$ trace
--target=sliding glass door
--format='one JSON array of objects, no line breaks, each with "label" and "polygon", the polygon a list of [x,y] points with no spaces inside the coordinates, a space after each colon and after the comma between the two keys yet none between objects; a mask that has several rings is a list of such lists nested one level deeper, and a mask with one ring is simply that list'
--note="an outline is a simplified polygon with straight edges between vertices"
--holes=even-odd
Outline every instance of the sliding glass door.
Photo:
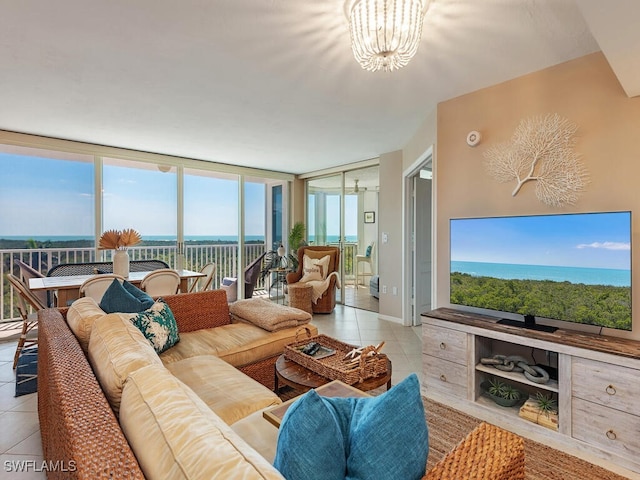
[{"label": "sliding glass door", "polygon": [[[307,237],[310,245],[327,245],[339,247],[341,251],[339,268],[340,278],[344,279],[343,245],[345,240],[344,227],[344,217],[343,192],[344,174],[339,174],[310,180],[307,183]],[[342,289],[336,289],[336,301],[341,304],[344,300]]]}]

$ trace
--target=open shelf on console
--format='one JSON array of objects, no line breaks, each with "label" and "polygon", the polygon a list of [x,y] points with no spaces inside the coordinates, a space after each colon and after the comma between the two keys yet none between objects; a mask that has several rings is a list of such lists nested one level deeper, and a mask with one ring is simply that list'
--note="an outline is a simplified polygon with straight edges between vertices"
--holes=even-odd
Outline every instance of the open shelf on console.
[{"label": "open shelf on console", "polygon": [[521,373],[517,372],[510,372],[502,371],[493,367],[481,364],[477,364],[475,368],[478,371],[484,372],[489,374],[523,384],[557,393],[558,391],[558,382],[555,380],[550,380],[544,384],[537,383],[529,380]]}]

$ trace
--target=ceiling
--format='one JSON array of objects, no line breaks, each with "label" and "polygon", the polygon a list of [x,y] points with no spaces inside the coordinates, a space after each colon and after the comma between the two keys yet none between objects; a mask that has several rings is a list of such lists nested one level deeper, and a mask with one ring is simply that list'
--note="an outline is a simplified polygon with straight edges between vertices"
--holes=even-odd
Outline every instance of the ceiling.
[{"label": "ceiling", "polygon": [[636,0],[433,0],[425,19],[422,43],[415,58],[403,69],[393,72],[364,72],[353,59],[342,0],[55,0],[2,0],[0,24],[0,129],[299,174],[369,159],[404,147],[438,102],[602,49],[629,96],[640,94],[640,29],[635,28],[640,17],[640,3]]}]

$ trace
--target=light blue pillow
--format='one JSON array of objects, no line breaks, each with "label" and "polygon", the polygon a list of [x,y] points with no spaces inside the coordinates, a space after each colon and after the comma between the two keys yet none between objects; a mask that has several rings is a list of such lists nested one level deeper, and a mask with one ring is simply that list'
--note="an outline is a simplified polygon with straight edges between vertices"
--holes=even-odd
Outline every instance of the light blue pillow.
[{"label": "light blue pillow", "polygon": [[[335,479],[362,480],[372,478],[390,480],[421,479],[425,474],[428,451],[428,432],[418,379],[414,373],[379,397],[359,398],[324,398],[311,390],[289,408],[283,419],[280,429],[274,465],[288,480],[319,479]],[[338,473],[343,467],[343,459],[347,466],[343,474]]]},{"label": "light blue pillow", "polygon": [[[98,306],[107,313],[123,312],[121,313],[136,313],[141,312],[149,308],[154,302],[152,298],[131,284],[127,287],[128,282],[121,283],[115,278],[111,284],[105,292]],[[134,292],[134,289],[140,293]]]},{"label": "light blue pillow", "polygon": [[140,330],[154,348],[158,354],[162,353],[179,342],[179,336],[177,324],[173,314],[168,305],[161,298],[154,303],[152,307],[131,318],[131,322]]}]

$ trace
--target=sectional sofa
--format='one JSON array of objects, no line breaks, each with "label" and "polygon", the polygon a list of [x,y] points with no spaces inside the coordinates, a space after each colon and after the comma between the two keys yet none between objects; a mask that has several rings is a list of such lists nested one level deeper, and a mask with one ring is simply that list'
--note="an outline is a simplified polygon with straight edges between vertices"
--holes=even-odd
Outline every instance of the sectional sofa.
[{"label": "sectional sofa", "polygon": [[[262,410],[282,402],[273,391],[274,363],[286,344],[295,341],[296,326],[271,332],[244,321],[232,321],[224,290],[164,297],[178,324],[180,341],[159,356],[144,335],[129,321],[130,314],[104,313],[91,298],[80,299],[67,309],[48,309],[39,312],[38,404],[44,459],[61,467],[48,472],[48,478],[248,478],[282,478],[270,463],[233,430],[234,424],[245,424],[239,431],[253,432],[250,424],[271,433],[271,443],[278,432],[261,417]],[[307,324],[315,333],[315,326]]]}]

